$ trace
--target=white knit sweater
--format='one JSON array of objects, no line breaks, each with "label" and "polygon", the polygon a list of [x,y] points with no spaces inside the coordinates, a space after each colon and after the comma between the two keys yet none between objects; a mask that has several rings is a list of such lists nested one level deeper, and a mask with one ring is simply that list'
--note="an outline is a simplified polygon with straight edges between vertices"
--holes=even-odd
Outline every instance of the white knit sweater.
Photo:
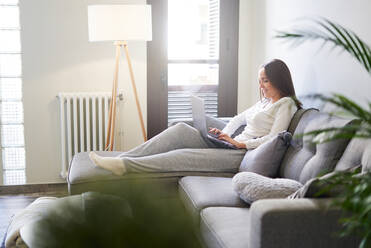
[{"label": "white knit sweater", "polygon": [[294,114],[297,110],[297,107],[294,101],[291,97],[284,97],[272,104],[270,100],[265,100],[257,102],[257,103],[243,112],[235,116],[226,126],[222,131],[230,136],[242,125],[246,125],[244,131],[239,135],[234,138],[237,141],[245,144],[247,149],[252,149],[269,140],[270,138],[287,129]]}]

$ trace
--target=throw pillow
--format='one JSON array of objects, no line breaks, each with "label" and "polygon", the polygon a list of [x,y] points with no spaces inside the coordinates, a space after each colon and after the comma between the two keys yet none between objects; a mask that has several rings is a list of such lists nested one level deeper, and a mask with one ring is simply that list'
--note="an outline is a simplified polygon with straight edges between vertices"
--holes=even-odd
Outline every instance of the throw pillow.
[{"label": "throw pillow", "polygon": [[276,178],[274,179],[250,172],[240,172],[235,175],[232,180],[232,184],[233,188],[237,193],[241,199],[250,204],[255,201],[260,199],[275,198],[284,198],[290,195],[296,191],[304,185],[294,180],[281,178]]},{"label": "throw pillow", "polygon": [[239,172],[253,172],[264,176],[271,177],[275,177],[278,171],[279,167],[286,152],[290,144],[292,137],[291,133],[287,132],[281,132],[276,136],[252,150],[248,150],[245,155],[240,165]]}]

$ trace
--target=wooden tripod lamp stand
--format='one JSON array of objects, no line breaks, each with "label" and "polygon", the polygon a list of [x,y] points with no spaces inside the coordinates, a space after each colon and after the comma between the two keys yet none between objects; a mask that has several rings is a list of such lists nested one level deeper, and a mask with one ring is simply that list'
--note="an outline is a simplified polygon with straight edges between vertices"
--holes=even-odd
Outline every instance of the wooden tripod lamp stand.
[{"label": "wooden tripod lamp stand", "polygon": [[151,15],[151,9],[150,5],[89,5],[88,10],[89,36],[89,41],[114,41],[114,45],[116,46],[116,56],[114,77],[112,91],[112,97],[110,103],[105,150],[113,150],[114,144],[116,113],[116,103],[118,83],[118,77],[119,63],[122,46],[124,49],[128,64],[131,82],[134,94],[138,113],[143,137],[144,141],[147,141],[147,137],[137,91],[130,57],[128,52],[127,41],[147,41],[152,40]]}]

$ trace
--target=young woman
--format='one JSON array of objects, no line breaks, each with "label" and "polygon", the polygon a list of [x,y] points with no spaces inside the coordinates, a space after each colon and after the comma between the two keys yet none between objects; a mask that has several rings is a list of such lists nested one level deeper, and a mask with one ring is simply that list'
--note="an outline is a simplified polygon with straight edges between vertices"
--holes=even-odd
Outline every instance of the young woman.
[{"label": "young woman", "polygon": [[[198,130],[184,123],[180,123],[171,127],[144,143],[135,148],[116,157],[102,157],[93,152],[88,155],[97,166],[111,171],[117,175],[135,172],[169,172],[182,171],[207,172],[211,171],[218,172],[235,172],[242,160],[247,149],[253,149],[257,147],[288,128],[290,122],[295,112],[301,107],[301,103],[297,100],[290,72],[286,64],[282,60],[275,59],[261,66],[258,76],[261,100],[254,105],[235,117],[221,130],[213,128],[209,131],[219,135],[219,139],[224,140],[241,149],[221,149],[203,139]],[[242,125],[246,125],[242,133],[231,139],[231,135]]]}]

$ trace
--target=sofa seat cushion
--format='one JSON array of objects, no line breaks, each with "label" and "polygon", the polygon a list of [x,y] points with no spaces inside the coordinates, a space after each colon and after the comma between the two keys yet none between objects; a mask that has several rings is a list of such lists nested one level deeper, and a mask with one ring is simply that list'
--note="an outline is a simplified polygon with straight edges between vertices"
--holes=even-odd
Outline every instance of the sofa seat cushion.
[{"label": "sofa seat cushion", "polygon": [[[172,172],[150,173],[129,173],[122,176],[115,176],[112,172],[96,166],[90,159],[87,152],[81,152],[74,156],[71,162],[68,175],[68,180],[69,190],[71,194],[77,194],[89,191],[95,191],[107,193],[113,193],[113,192],[124,188],[128,186],[127,182],[133,179],[139,179],[150,187],[154,183],[159,183],[163,185],[175,193],[177,184],[180,177],[187,175],[204,176],[214,175],[215,176],[233,176],[233,173],[215,172]],[[97,152],[98,155],[105,156],[117,156],[123,152]],[[103,186],[106,190],[100,190]]]},{"label": "sofa seat cushion", "polygon": [[238,207],[249,207],[246,203],[242,201],[232,187],[232,178],[218,177],[208,177],[192,176],[188,176],[183,178],[179,181],[179,191],[182,202],[183,201],[186,208],[190,213],[193,218],[197,223],[199,219],[199,214],[202,209],[213,206]]},{"label": "sofa seat cushion", "polygon": [[[102,182],[105,183],[108,181],[118,181],[124,179],[141,179],[161,178],[178,177],[186,175],[191,173],[179,172],[141,173],[130,173],[120,176],[115,175],[110,171],[104,169],[95,165],[88,156],[89,152],[82,152],[75,155],[72,160],[69,170],[68,179],[69,184],[94,183]],[[113,157],[118,155],[123,152],[107,152],[101,151],[96,153],[99,155],[109,157]],[[207,173],[193,173],[198,175]]]},{"label": "sofa seat cushion", "polygon": [[215,248],[219,247],[224,248],[247,248],[249,241],[249,228],[250,208],[218,207],[211,207],[205,209],[201,211],[201,218],[200,223],[201,235],[203,240],[207,245],[207,247],[211,247]]}]

